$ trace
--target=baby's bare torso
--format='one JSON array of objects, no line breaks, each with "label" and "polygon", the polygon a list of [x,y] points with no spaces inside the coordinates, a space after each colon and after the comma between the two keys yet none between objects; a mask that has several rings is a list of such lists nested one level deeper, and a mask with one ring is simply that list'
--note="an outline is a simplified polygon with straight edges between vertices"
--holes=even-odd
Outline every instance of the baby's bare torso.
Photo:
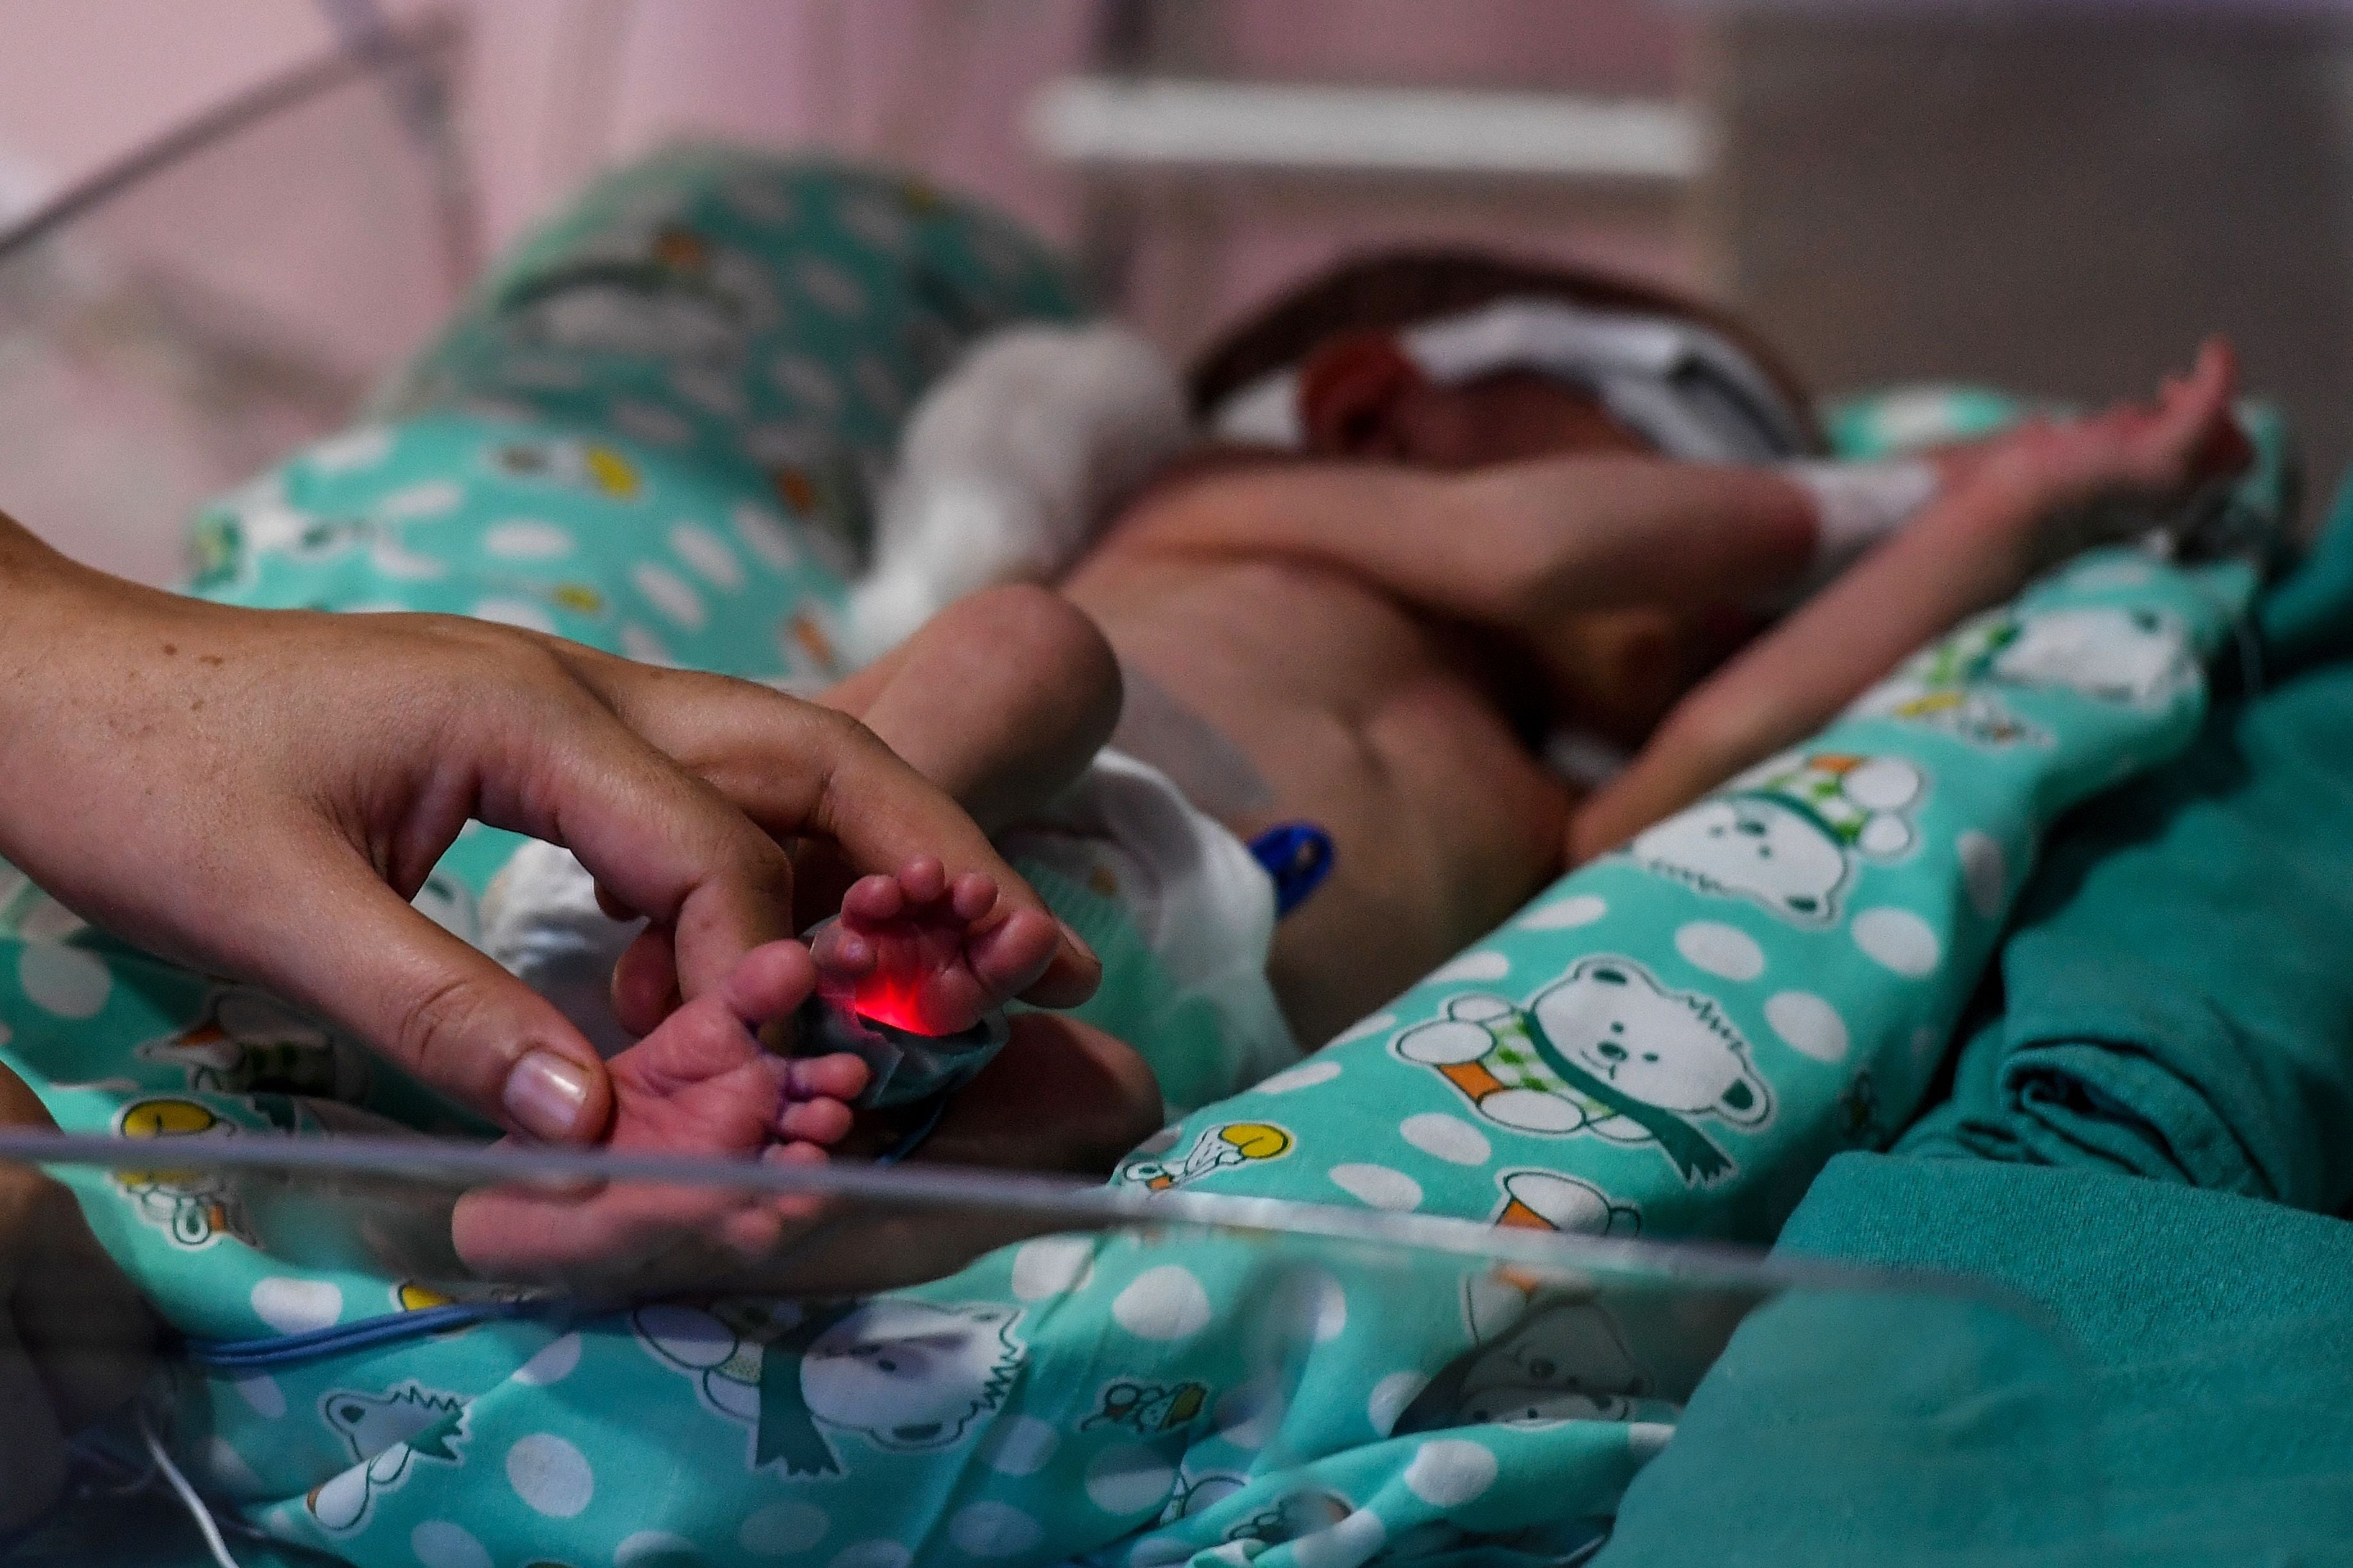
[{"label": "baby's bare torso", "polygon": [[1564,841],[1569,796],[1528,752],[1482,679],[1463,637],[1343,573],[1277,559],[1194,553],[1123,541],[1115,532],[1064,584],[1066,594],[1097,621],[1123,659],[1222,733],[1250,757],[1271,797],[1264,808],[1226,822],[1244,837],[1279,821],[1310,820],[1331,833],[1337,853],[1329,880],[1279,927],[1269,973],[1302,1043],[1319,1044],[1501,922],[1556,870]]}]

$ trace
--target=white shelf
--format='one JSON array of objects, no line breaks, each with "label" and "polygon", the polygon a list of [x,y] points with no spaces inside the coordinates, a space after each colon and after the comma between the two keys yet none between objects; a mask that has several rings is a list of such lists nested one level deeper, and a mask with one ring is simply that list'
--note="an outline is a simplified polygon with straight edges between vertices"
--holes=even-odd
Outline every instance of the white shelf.
[{"label": "white shelf", "polygon": [[1706,160],[1698,116],[1676,103],[1560,95],[1086,76],[1062,79],[1044,87],[1027,108],[1025,128],[1032,145],[1050,159],[1095,174],[1166,172],[1506,179],[1681,186],[1696,180]]}]

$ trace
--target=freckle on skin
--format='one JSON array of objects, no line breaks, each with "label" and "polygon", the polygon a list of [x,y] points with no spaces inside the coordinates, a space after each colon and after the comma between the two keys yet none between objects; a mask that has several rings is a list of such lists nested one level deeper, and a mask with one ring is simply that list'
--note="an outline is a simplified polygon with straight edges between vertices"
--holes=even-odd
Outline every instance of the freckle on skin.
[{"label": "freckle on skin", "polygon": [[167,642],[163,645],[163,652],[168,657],[175,657],[178,651],[175,644]]},{"label": "freckle on skin", "polygon": [[200,711],[205,706],[204,700],[200,698],[193,700],[190,706],[190,712]]},{"label": "freckle on skin", "polygon": [[221,656],[210,655],[199,656],[199,662],[208,666],[218,667],[226,661]]}]

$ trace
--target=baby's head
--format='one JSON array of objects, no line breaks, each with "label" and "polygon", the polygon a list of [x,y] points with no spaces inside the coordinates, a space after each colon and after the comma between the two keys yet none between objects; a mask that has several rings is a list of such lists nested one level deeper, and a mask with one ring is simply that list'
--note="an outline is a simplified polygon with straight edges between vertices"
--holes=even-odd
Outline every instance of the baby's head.
[{"label": "baby's head", "polygon": [[[1806,395],[1770,349],[1733,316],[1664,290],[1567,266],[1526,263],[1467,251],[1396,253],[1350,261],[1305,283],[1241,323],[1196,363],[1188,387],[1197,416],[1217,439],[1262,458],[1270,446],[1307,459],[1381,461],[1451,473],[1549,456],[1625,453],[1708,462],[1766,462],[1817,453],[1822,444]],[[1729,606],[1695,613],[1639,606],[1583,616],[1548,638],[1558,705],[1588,731],[1620,746],[1638,744],[1673,702],[1755,629],[1753,617]]]},{"label": "baby's head", "polygon": [[1766,344],[1730,314],[1670,292],[1572,266],[1517,261],[1468,250],[1388,253],[1348,261],[1303,283],[1240,323],[1195,363],[1188,386],[1197,416],[1219,437],[1236,444],[1282,447],[1324,459],[1357,458],[1451,471],[1572,452],[1647,452],[1696,461],[1767,461],[1817,451],[1820,439],[1805,393]]}]

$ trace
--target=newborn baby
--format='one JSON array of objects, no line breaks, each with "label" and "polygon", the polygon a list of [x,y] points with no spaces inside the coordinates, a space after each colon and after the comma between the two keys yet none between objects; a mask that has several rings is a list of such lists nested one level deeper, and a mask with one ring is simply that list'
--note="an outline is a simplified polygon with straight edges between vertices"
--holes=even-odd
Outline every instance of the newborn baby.
[{"label": "newborn baby", "polygon": [[[1357,338],[1312,359],[1301,384],[1308,425],[1335,447],[1383,442],[1420,459],[1219,453],[1138,497],[1066,582],[1067,605],[1034,589],[993,590],[959,603],[889,657],[828,694],[997,826],[1049,803],[1118,715],[1109,647],[1238,746],[1269,785],[1267,804],[1226,823],[1237,835],[1302,818],[1322,826],[1337,848],[1329,882],[1278,929],[1270,974],[1301,1038],[1321,1040],[1499,924],[1566,865],[1611,847],[1810,732],[1912,651],[2106,531],[2142,527],[2247,458],[2229,409],[2235,369],[2218,342],[2154,399],[1940,453],[1936,497],[1802,608],[1718,668],[1747,606],[1819,570],[1824,528],[1816,491],[1771,467],[1678,463],[1646,455],[1577,387],[1513,372],[1440,389],[1388,363],[1381,402],[1366,404],[1358,376],[1377,347]],[[849,887],[839,921],[807,950],[785,942],[754,953],[723,992],[675,1012],[614,1062],[617,1147],[821,1159],[825,1146],[881,1147],[847,1110],[866,1079],[854,1057],[790,1059],[765,1053],[756,1037],[818,988],[910,996],[926,1033],[960,1030],[1036,980],[1059,937],[1043,915],[999,910],[994,885],[920,863]],[[1562,780],[1530,744],[1535,719],[1577,718],[1643,744],[1630,766],[1590,795]],[[1014,1027],[1051,1043],[1031,1054],[1127,1084],[1140,1125],[1147,1081],[1127,1044],[1068,1016],[1028,1013]],[[628,1257],[634,1226],[659,1238],[680,1224],[675,1204],[622,1194],[576,1211],[562,1252]],[[526,1195],[470,1198],[459,1232],[477,1265],[532,1274]],[[814,1206],[806,1199],[749,1207],[707,1227],[722,1257],[763,1258]],[[615,983],[624,1018],[659,1019],[672,978],[633,951]],[[1048,1091],[1059,1114],[1092,1102],[1064,1087]],[[1003,1108],[1025,1122],[1051,1121],[1032,1105]]]},{"label": "newborn baby", "polygon": [[[2213,343],[2155,400],[1887,466],[1797,461],[1810,425],[1787,377],[1730,322],[1654,294],[1461,259],[1420,263],[1410,289],[1456,313],[1418,324],[1378,263],[1308,289],[1213,358],[1208,391],[1245,382],[1216,416],[1226,437],[1195,451],[1120,507],[1058,586],[1107,639],[1130,690],[1117,743],[1144,755],[1240,839],[1309,824],[1330,844],[1328,877],[1275,928],[1266,971],[1296,1042],[1319,1044],[1495,926],[1563,868],[1609,849],[1812,731],[1915,649],[2084,545],[2145,530],[2244,464],[2249,449],[2230,412],[2235,373],[2227,347]],[[1056,637],[1018,695],[975,693],[972,671],[989,667],[996,601],[975,598],[831,697],[937,780],[964,783],[937,760],[971,750],[967,728],[1043,725],[1082,733],[1079,712],[1110,700],[1083,627]],[[1157,733],[1129,738],[1137,710],[1150,708]],[[1051,607],[1023,600],[1018,618],[1034,629]]]}]

